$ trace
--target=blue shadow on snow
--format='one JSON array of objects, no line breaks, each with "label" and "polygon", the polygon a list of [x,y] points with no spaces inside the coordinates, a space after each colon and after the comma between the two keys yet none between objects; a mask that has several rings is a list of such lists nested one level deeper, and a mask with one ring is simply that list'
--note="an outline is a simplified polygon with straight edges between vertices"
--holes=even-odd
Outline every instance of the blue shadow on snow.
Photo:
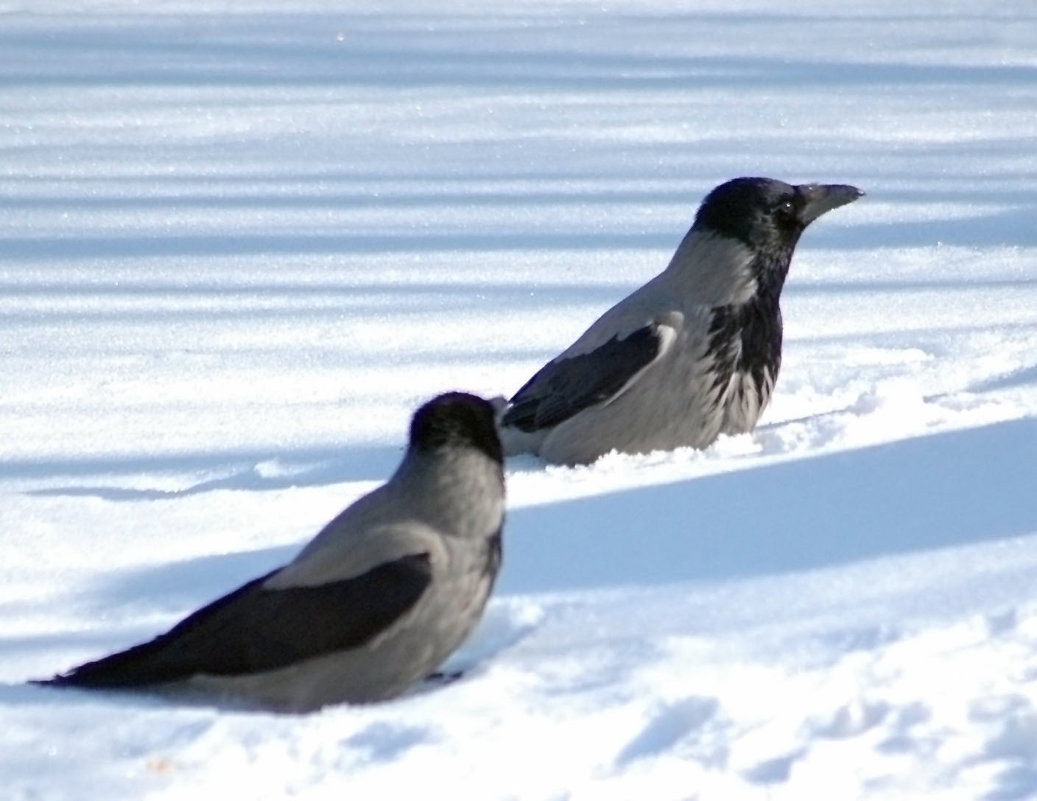
[{"label": "blue shadow on snow", "polygon": [[983,427],[925,436],[834,454],[510,511],[505,534],[505,555],[497,593],[513,594],[744,577],[802,571],[888,555],[994,540],[1037,531],[1037,418],[1027,418]]}]

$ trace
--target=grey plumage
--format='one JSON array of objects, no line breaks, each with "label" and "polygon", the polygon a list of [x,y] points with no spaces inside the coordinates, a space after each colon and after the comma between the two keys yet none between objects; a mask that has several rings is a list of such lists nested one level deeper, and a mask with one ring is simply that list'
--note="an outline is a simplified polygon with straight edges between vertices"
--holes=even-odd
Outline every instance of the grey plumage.
[{"label": "grey plumage", "polygon": [[769,401],[780,367],[782,335],[780,295],[798,239],[807,225],[825,212],[858,199],[863,193],[851,185],[792,185],[766,178],[738,178],[716,187],[702,202],[693,224],[664,271],[603,314],[580,338],[533,376],[501,410],[499,425],[505,455],[535,452],[551,463],[585,464],[612,450],[635,453],[686,446],[705,448],[720,434],[751,431]]},{"label": "grey plumage", "polygon": [[408,450],[392,478],[339,514],[288,564],[203,607],[154,640],[79,667],[43,683],[109,689],[146,687],[214,693],[276,710],[301,712],[340,702],[370,702],[394,697],[434,671],[465,639],[480,618],[499,568],[504,510],[504,485],[501,450],[490,403],[473,395],[449,392],[426,403],[413,416]]}]

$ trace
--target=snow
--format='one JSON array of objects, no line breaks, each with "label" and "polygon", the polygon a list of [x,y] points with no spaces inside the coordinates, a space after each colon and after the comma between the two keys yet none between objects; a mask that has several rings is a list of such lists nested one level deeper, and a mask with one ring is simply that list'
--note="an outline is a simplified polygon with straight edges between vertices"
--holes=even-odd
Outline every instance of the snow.
[{"label": "snow", "polygon": [[[1037,8],[988,0],[850,3],[809,0],[778,10],[771,3],[553,0],[355,2],[58,0],[44,5],[0,3],[0,537],[0,776],[9,799],[193,798],[222,791],[241,798],[655,799],[1037,799],[1037,105]],[[386,704],[288,716],[174,703],[149,696],[60,692],[24,683],[157,634],[195,607],[286,560],[338,510],[386,478],[398,461],[411,410],[444,389],[509,394],[606,308],[664,266],[705,191],[742,174],[857,184],[868,196],[821,219],[802,239],[785,293],[786,346],[775,398],[756,433],[722,439],[706,451],[606,457],[588,468],[549,468],[529,456],[509,461],[505,565],[483,624],[451,662],[465,677]]]}]

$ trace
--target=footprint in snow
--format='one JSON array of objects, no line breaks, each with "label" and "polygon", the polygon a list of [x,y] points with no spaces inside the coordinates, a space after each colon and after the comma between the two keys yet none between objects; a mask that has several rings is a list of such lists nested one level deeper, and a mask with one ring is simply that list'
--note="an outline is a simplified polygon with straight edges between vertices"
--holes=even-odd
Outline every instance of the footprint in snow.
[{"label": "footprint in snow", "polygon": [[1020,694],[1006,694],[979,699],[970,704],[969,719],[974,725],[986,728],[988,732],[981,756],[975,761],[996,764],[999,771],[992,776],[994,786],[983,797],[984,801],[1012,801],[1037,797],[1037,710],[1028,698]]},{"label": "footprint in snow", "polygon": [[805,750],[797,750],[788,754],[764,760],[757,764],[741,772],[742,777],[750,783],[759,785],[778,784],[788,781],[793,765],[806,754]]},{"label": "footprint in snow", "polygon": [[831,739],[842,739],[860,735],[883,722],[891,711],[890,704],[883,702],[867,702],[858,700],[847,703],[834,710],[830,715],[812,720],[808,724],[814,736]]},{"label": "footprint in snow", "polygon": [[717,699],[710,697],[692,696],[662,708],[634,738],[625,746],[616,759],[616,767],[624,767],[632,762],[661,754],[696,732],[700,731],[718,716],[719,706]]},{"label": "footprint in snow", "polygon": [[384,722],[374,722],[341,742],[345,747],[362,752],[368,760],[380,762],[392,761],[415,746],[430,741],[432,735],[427,729]]}]

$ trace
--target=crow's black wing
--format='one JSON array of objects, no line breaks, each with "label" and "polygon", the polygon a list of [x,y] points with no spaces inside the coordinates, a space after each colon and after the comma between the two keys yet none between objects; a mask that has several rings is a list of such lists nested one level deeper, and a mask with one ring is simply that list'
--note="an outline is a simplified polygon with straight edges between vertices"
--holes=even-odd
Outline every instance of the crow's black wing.
[{"label": "crow's black wing", "polygon": [[188,616],[169,631],[148,642],[83,665],[43,683],[108,688],[140,686],[180,680],[197,674],[238,675],[280,668],[313,657],[361,645],[385,629],[414,606],[431,582],[432,572],[428,553],[405,556],[378,566],[358,576],[313,587],[304,586],[272,590],[262,586],[272,573],[254,580]]},{"label": "crow's black wing", "polygon": [[512,398],[502,420],[503,426],[511,426],[528,433],[557,425],[589,406],[607,401],[617,393],[640,371],[658,356],[663,346],[659,325],[651,324],[635,330],[621,339],[618,335],[593,350],[583,354],[557,359],[544,366]]}]

